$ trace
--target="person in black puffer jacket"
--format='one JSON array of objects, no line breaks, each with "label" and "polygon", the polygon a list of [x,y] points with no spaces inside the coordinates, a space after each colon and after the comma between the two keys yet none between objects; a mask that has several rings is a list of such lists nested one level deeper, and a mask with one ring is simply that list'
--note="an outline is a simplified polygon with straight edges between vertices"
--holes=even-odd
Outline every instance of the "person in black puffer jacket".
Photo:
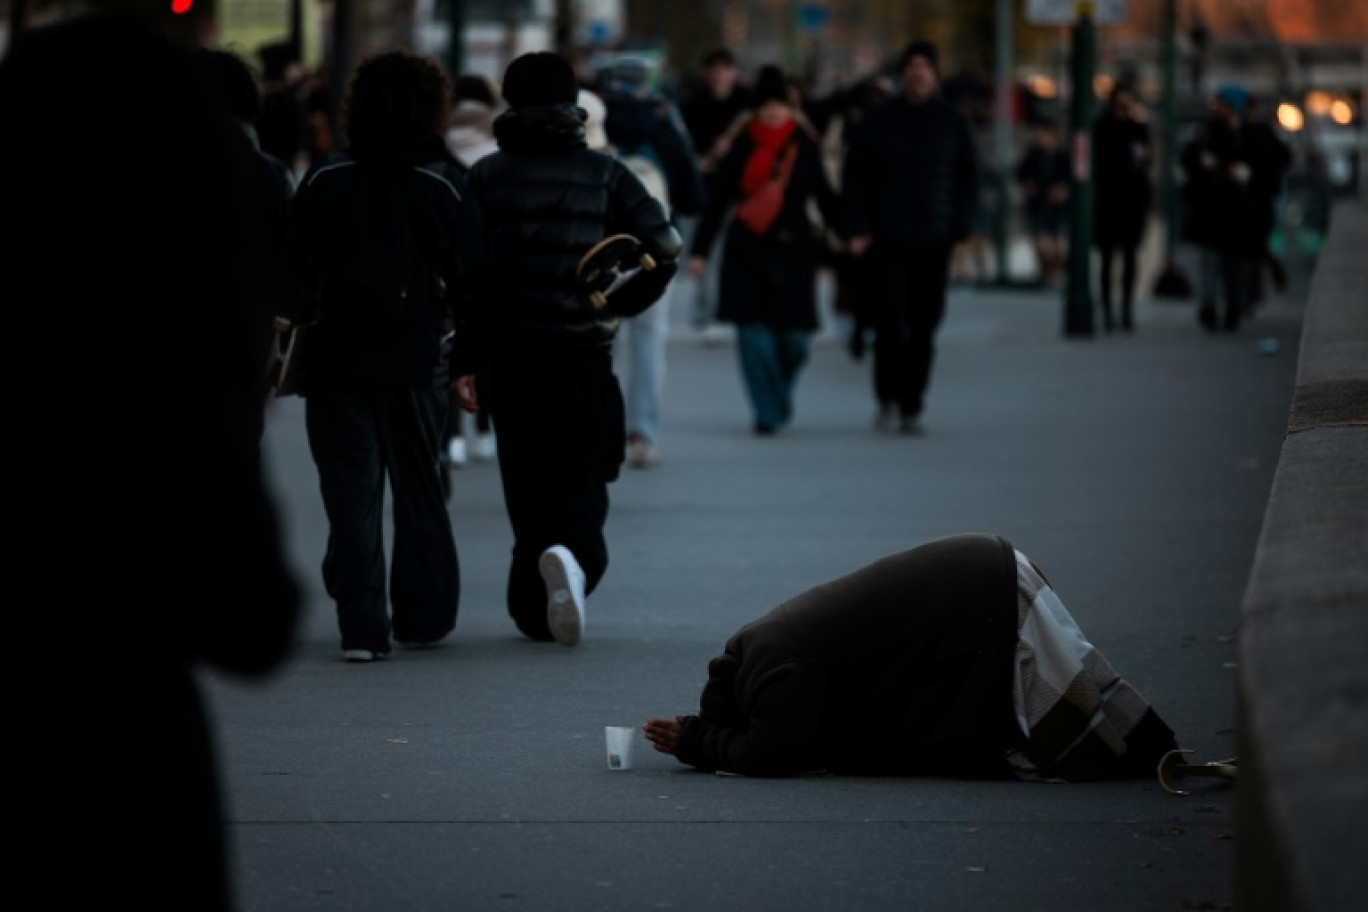
[{"label": "person in black puffer jacket", "polygon": [[[533,52],[514,59],[505,72],[501,90],[509,108],[493,124],[499,150],[474,163],[467,183],[486,220],[492,283],[480,293],[467,327],[458,328],[454,353],[457,399],[468,412],[486,403],[499,439],[498,459],[514,543],[507,589],[507,608],[518,629],[530,639],[574,646],[582,636],[585,597],[600,583],[609,562],[604,530],[608,507],[607,485],[618,477],[625,448],[623,397],[611,363],[619,323],[658,301],[677,271],[681,239],[660,204],[625,164],[585,145],[585,112],[576,106],[579,88],[571,63],[551,52]],[[597,242],[618,232],[636,236],[657,264],[601,309],[594,307],[576,279],[579,260]],[[477,367],[487,371],[476,386]]]},{"label": "person in black puffer jacket", "polygon": [[852,255],[871,257],[871,285],[880,299],[875,301],[874,387],[879,406],[875,426],[916,434],[933,363],[935,334],[944,315],[947,278],[952,250],[972,234],[979,193],[976,141],[968,118],[938,92],[937,49],[927,42],[911,42],[901,57],[902,92],[871,111],[858,128],[844,160],[842,188],[850,209]]}]

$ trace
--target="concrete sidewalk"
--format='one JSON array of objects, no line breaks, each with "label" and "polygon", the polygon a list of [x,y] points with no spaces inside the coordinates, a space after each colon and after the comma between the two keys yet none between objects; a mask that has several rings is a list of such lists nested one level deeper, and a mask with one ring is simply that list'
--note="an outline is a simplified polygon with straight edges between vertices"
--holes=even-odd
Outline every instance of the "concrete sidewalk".
[{"label": "concrete sidewalk", "polygon": [[1236,335],[1206,335],[1187,304],[1141,302],[1136,334],[1065,339],[1059,294],[953,291],[921,437],[884,436],[873,431],[868,361],[852,361],[835,333],[823,336],[800,383],[793,428],[764,440],[752,435],[734,351],[679,330],[670,345],[661,466],[625,474],[611,490],[611,568],[590,603],[585,640],[576,650],[521,640],[502,608],[510,540],[495,465],[473,464],[456,473],[450,509],[464,571],[460,623],[447,645],[360,667],[340,662],[335,621],[318,572],[326,532],[297,399],[279,402],[269,418],[267,451],[293,557],[309,601],[296,659],[264,686],[207,678],[219,732],[242,912],[313,910],[980,910],[1009,908],[1057,912],[1231,907],[1234,789],[1216,780],[1194,781],[1191,797],[1169,796],[1152,780],[1067,786],[918,779],[739,780],[694,772],[638,742],[634,770],[607,770],[602,728],[695,709],[707,661],[738,626],[803,588],[932,537],[963,531],[1000,532],[1040,563],[1087,634],[1203,760],[1233,756],[1238,615],[1287,421],[1301,322],[1299,301],[1271,301]]}]

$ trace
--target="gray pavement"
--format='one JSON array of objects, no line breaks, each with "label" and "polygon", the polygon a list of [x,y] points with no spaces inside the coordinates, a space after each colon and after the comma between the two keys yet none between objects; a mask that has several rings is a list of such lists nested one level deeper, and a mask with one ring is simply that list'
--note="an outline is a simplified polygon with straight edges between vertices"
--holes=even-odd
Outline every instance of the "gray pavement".
[{"label": "gray pavement", "polygon": [[1039,562],[1091,640],[1157,708],[1199,760],[1235,755],[1236,637],[1240,608],[1288,418],[1303,311],[1299,300],[1270,300],[1237,335],[1206,335],[1188,304],[1140,302],[1136,334],[1065,339],[1059,293],[953,290],[921,437],[884,436],[873,431],[868,361],[852,361],[834,332],[823,334],[800,381],[794,426],[772,439],[752,435],[733,348],[692,335],[676,302],[659,467],[625,473],[611,491],[610,570],[590,602],[585,640],[576,650],[521,640],[502,608],[510,540],[495,466],[474,464],[456,473],[450,509],[464,572],[460,622],[446,645],[361,667],[340,662],[335,621],[318,573],[326,532],[298,400],[279,401],[268,419],[267,453],[292,555],[309,599],[296,658],[265,684],[206,677],[218,729],[242,912],[313,910],[986,910],[1166,910],[1231,908],[1234,788],[1215,780],[1195,780],[1191,797],[1169,796],[1152,780],[1066,785],[921,779],[726,779],[690,770],[637,741],[635,769],[611,772],[604,763],[603,728],[694,709],[708,660],[736,628],[783,598],[890,552],[958,531],[1000,532]]}]

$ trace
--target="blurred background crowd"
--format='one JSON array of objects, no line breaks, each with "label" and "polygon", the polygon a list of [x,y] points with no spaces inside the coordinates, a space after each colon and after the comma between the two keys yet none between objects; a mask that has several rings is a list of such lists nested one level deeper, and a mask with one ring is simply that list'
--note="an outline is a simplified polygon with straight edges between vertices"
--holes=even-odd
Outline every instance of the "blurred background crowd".
[{"label": "blurred background crowd", "polygon": [[[1221,87],[1235,86],[1249,97],[1248,117],[1267,124],[1292,152],[1277,198],[1271,249],[1294,281],[1307,275],[1323,238],[1331,200],[1359,192],[1366,145],[1362,111],[1368,71],[1368,6],[1357,0],[1106,0],[1097,3],[1072,0],[637,0],[100,0],[100,5],[134,6],[163,21],[187,41],[232,49],[256,68],[266,102],[258,129],[262,146],[291,164],[297,174],[336,145],[336,113],[341,88],[359,57],[398,44],[443,60],[453,77],[475,74],[497,82],[510,59],[531,50],[552,49],[579,63],[589,83],[593,74],[625,58],[648,68],[654,90],[681,107],[709,92],[706,56],[721,48],[732,53],[743,89],[765,63],[783,66],[808,119],[822,131],[836,169],[843,131],[868,105],[893,90],[895,56],[911,38],[930,40],[940,48],[943,93],[969,113],[981,139],[984,196],[979,232],[956,260],[955,281],[1038,284],[1057,280],[1063,252],[1042,247],[1020,168],[1045,128],[1067,157],[1071,149],[1071,30],[1082,13],[1097,26],[1091,87],[1099,111],[1119,83],[1130,88],[1135,116],[1146,123],[1156,153],[1149,166],[1154,186],[1138,256],[1139,286],[1150,290],[1174,257],[1173,242],[1188,219],[1179,151],[1199,134]],[[0,47],[16,29],[58,18],[76,6],[66,0],[5,0]]]}]

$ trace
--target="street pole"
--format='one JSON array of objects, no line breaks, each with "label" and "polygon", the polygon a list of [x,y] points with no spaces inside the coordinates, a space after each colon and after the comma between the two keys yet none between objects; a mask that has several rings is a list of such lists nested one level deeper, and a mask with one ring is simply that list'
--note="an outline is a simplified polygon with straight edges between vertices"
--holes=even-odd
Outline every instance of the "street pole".
[{"label": "street pole", "polygon": [[1175,166],[1177,136],[1176,95],[1176,56],[1177,0],[1164,0],[1162,46],[1162,91],[1163,143],[1160,160],[1163,215],[1165,226],[1165,264],[1174,264],[1178,226]]},{"label": "street pole", "polygon": [[448,0],[448,32],[449,36],[446,57],[446,62],[449,75],[454,80],[460,77],[465,71],[465,29],[466,21],[464,0]]},{"label": "street pole", "polygon": [[1095,34],[1093,22],[1093,3],[1082,0],[1076,4],[1077,17],[1072,29],[1072,58],[1070,63],[1072,92],[1070,121],[1072,174],[1069,202],[1069,225],[1068,274],[1065,295],[1064,335],[1074,337],[1085,337],[1093,335],[1093,305],[1091,293],[1092,163],[1091,127],[1093,116],[1093,86],[1095,47]]},{"label": "street pole", "polygon": [[576,13],[572,0],[554,0],[553,50],[568,60],[574,60],[575,41],[577,28]]},{"label": "street pole", "polygon": [[994,214],[994,239],[996,248],[998,285],[1009,284],[1008,199],[1009,177],[1012,173],[1013,159],[1013,147],[1011,103],[1014,89],[1013,70],[1014,16],[1012,0],[996,0],[995,103],[994,132],[994,165],[996,172],[996,208]]},{"label": "street pole", "polygon": [[357,0],[335,0],[334,5],[332,29],[332,55],[329,65],[331,85],[336,99],[342,98],[359,57],[360,5]]}]

